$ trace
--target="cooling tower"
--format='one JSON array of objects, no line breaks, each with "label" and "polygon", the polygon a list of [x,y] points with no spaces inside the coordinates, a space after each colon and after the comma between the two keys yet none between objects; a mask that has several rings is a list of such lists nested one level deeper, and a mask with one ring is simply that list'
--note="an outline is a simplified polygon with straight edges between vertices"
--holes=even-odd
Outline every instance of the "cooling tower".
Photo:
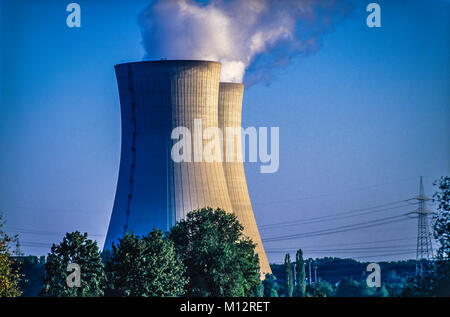
[{"label": "cooling tower", "polygon": [[[154,227],[167,230],[178,221],[184,218],[189,211],[204,207],[221,208],[230,213],[235,213],[238,219],[244,227],[244,234],[249,237],[257,244],[256,251],[259,256],[262,274],[271,272],[256,224],[247,188],[241,152],[241,114],[243,91],[243,84],[223,83],[219,85],[221,67],[220,63],[203,61],[156,61],[120,64],[115,67],[120,99],[122,127],[121,154],[116,196],[104,248],[110,248],[112,243],[130,229],[137,235],[147,234]],[[238,127],[238,133],[233,154],[237,162],[213,162],[197,161],[193,152],[190,162],[175,162],[171,155],[172,147],[179,139],[172,140],[171,135],[174,128],[184,127],[195,133],[194,120],[201,120],[202,130],[219,127],[225,133],[227,127]],[[191,144],[194,148],[197,138],[192,134]],[[219,157],[225,158],[225,153],[219,153]]]},{"label": "cooling tower", "polygon": [[222,162],[187,162],[175,163],[171,157],[171,147],[178,140],[171,140],[172,128],[183,126],[193,131],[195,119],[202,119],[203,129],[218,127],[218,108],[219,82],[221,67],[220,63],[203,61],[156,61],[120,64],[115,67],[119,90],[122,126],[121,157],[116,195],[105,244],[105,248],[110,248],[112,243],[130,228],[137,235],[147,234],[154,227],[167,230],[191,210],[208,206],[215,208],[219,207],[229,212],[233,212],[228,193]]},{"label": "cooling tower", "polygon": [[256,252],[259,256],[261,271],[262,274],[271,273],[271,271],[262,243],[255,219],[248,191],[243,163],[241,137],[241,119],[244,85],[235,83],[220,83],[219,98],[219,126],[224,134],[224,142],[226,149],[223,154],[224,158],[224,169],[229,195],[233,210],[240,223],[244,226],[244,234],[252,239],[256,245]]}]

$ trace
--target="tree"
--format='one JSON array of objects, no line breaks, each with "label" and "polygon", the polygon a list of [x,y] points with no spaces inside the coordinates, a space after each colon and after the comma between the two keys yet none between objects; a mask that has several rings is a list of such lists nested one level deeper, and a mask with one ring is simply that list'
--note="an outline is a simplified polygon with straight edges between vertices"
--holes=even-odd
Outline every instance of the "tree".
[{"label": "tree", "polygon": [[434,185],[439,187],[437,188],[440,190],[433,195],[434,200],[439,203],[437,212],[434,217],[435,222],[433,227],[434,231],[434,236],[439,242],[440,246],[437,252],[437,258],[445,260],[449,258],[450,250],[450,177],[441,177],[440,180],[435,182]]},{"label": "tree", "polygon": [[[66,234],[61,243],[57,245],[53,244],[50,252],[47,257],[47,261],[45,264],[45,273],[43,279],[43,284],[40,296],[61,297],[92,297],[103,296],[104,293],[102,289],[105,283],[105,274],[103,264],[101,260],[97,242],[89,239],[87,233],[82,234],[76,230],[75,232]],[[68,264],[75,264],[79,265],[80,271],[80,287],[69,287],[67,280],[68,276],[77,273],[73,269],[68,272]]]},{"label": "tree", "polygon": [[421,284],[421,280],[414,278],[409,278],[403,285],[401,293],[401,297],[419,297],[430,296],[430,291],[425,288]]},{"label": "tree", "polygon": [[243,235],[243,227],[238,221],[235,215],[226,212],[220,209],[214,210],[208,207],[189,212],[186,217],[170,229],[170,238],[174,243],[177,251],[186,267],[186,275],[189,279],[187,296],[253,296],[260,283],[260,275],[259,260],[255,252],[255,244],[248,238]]},{"label": "tree", "polygon": [[305,263],[303,257],[303,253],[301,249],[299,249],[296,254],[296,264],[295,268],[296,272],[296,283],[294,292],[295,296],[300,297],[304,297],[305,295],[306,286],[306,282]]},{"label": "tree", "polygon": [[290,255],[288,252],[285,257],[285,296],[288,297],[292,297],[294,289],[293,276],[293,272],[291,263],[290,259]]},{"label": "tree", "polygon": [[270,297],[279,297],[279,295],[277,289],[273,289],[275,288],[271,289],[270,294],[269,298]]},{"label": "tree", "polygon": [[346,278],[344,278],[344,279],[340,281],[335,291],[334,296],[339,297],[363,297],[372,296],[376,289],[375,290],[371,290],[364,284],[366,283],[360,283],[354,280]]},{"label": "tree", "polygon": [[439,203],[437,212],[434,218],[435,222],[433,227],[434,231],[434,236],[439,242],[440,246],[437,252],[436,259],[433,264],[433,270],[431,278],[431,283],[432,295],[437,296],[450,296],[450,258],[449,260],[450,252],[450,177],[441,177],[439,181],[438,181],[433,184],[438,186],[438,190],[433,197]]},{"label": "tree", "polygon": [[258,297],[264,297],[264,287],[262,283],[256,288],[255,293],[255,295],[253,296]]},{"label": "tree", "polygon": [[385,285],[380,286],[382,287],[377,287],[375,291],[373,296],[376,297],[389,297],[389,293]]},{"label": "tree", "polygon": [[265,278],[262,283],[264,290],[264,297],[278,297],[278,285],[276,281],[276,277],[274,275],[267,273],[269,274],[266,274]]},{"label": "tree", "polygon": [[[0,212],[0,297],[16,297],[21,296],[22,292],[19,286],[23,277],[19,270],[15,265],[15,261],[10,257],[14,253],[19,254],[19,243],[17,235],[12,237],[10,236],[2,230],[4,223],[3,216]],[[11,252],[11,248],[10,244],[16,244],[16,250]]]},{"label": "tree", "polygon": [[433,231],[435,239],[440,243],[434,261],[430,263],[426,262],[428,269],[423,275],[413,279],[409,279],[402,292],[402,296],[450,296],[450,262],[449,258],[450,250],[450,177],[442,177],[433,184],[438,187],[438,191],[433,195],[434,201],[438,201],[438,206],[437,211],[434,215],[434,220]]},{"label": "tree", "polygon": [[309,285],[308,286],[308,292],[309,296],[318,297],[329,297],[333,295],[333,288],[330,283],[327,282],[320,279],[316,282]]},{"label": "tree", "polygon": [[38,257],[29,255],[30,256],[25,256],[17,257],[16,260],[17,266],[24,277],[21,281],[20,286],[21,290],[23,291],[22,296],[25,297],[36,297],[39,293],[42,288],[42,278],[44,274],[45,268],[45,256]]},{"label": "tree", "polygon": [[176,254],[173,242],[165,237],[162,231],[154,229],[148,235],[141,238],[130,232],[125,234],[119,241],[117,245],[113,244],[112,256],[106,260],[106,270],[108,278],[108,286],[107,295],[112,296],[133,296],[156,297],[169,297],[183,295],[185,291],[185,287],[188,279],[184,276],[185,268],[183,264]]}]

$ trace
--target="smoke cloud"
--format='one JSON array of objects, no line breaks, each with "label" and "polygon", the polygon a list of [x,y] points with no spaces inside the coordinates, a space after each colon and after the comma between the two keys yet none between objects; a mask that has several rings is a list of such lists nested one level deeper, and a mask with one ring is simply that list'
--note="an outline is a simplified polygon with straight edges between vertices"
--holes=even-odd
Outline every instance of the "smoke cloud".
[{"label": "smoke cloud", "polygon": [[212,0],[208,2],[189,0],[154,0],[141,14],[139,18],[146,55],[144,59],[195,59],[220,61],[222,65],[221,82],[243,82],[244,78],[247,85],[262,81],[268,82],[272,79],[274,70],[287,65],[295,56],[312,54],[320,48],[322,35],[332,30],[338,21],[346,15],[350,8],[348,2],[340,0]]}]

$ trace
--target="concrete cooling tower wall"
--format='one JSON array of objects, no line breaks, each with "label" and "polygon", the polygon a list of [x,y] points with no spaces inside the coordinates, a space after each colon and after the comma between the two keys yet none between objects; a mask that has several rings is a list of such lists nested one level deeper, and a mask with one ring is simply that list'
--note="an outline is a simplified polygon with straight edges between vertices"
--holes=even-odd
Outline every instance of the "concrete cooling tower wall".
[{"label": "concrete cooling tower wall", "polygon": [[[244,234],[252,239],[256,245],[256,252],[259,256],[261,271],[263,273],[271,273],[271,271],[263,246],[255,219],[248,191],[243,163],[241,137],[241,120],[244,85],[235,83],[220,83],[219,100],[219,126],[224,133],[224,143],[229,150],[228,156],[234,161],[230,162],[226,158],[227,153],[224,153],[224,170],[227,183],[228,191],[233,210],[240,223],[244,226]],[[226,128],[235,128],[235,133],[226,133]]]},{"label": "concrete cooling tower wall", "polygon": [[[185,127],[194,133],[194,119],[201,119],[203,131],[210,127],[220,127],[224,124],[240,125],[240,121],[243,89],[242,85],[222,84],[219,96],[220,63],[204,61],[156,61],[120,64],[115,67],[120,99],[122,127],[121,154],[116,196],[104,248],[111,248],[112,244],[127,231],[131,230],[138,235],[146,234],[155,227],[166,231],[190,211],[204,207],[221,208],[229,212],[234,212],[245,227],[245,232],[256,244],[263,272],[271,272],[261,242],[248,195],[244,171],[242,163],[228,165],[221,162],[174,162],[171,156],[171,148],[178,140],[171,140],[172,130],[177,127]],[[193,135],[192,146],[196,140]]]}]

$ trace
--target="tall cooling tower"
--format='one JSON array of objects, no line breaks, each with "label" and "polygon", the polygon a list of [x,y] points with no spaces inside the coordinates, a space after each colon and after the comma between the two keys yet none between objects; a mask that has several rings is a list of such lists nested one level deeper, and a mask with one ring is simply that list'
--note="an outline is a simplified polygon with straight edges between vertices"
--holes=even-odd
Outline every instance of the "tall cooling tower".
[{"label": "tall cooling tower", "polygon": [[[238,127],[240,134],[243,84],[221,84],[219,93],[220,63],[203,61],[156,61],[120,64],[115,67],[120,96],[122,128],[121,155],[118,182],[113,210],[104,247],[108,248],[130,228],[137,235],[147,234],[154,227],[167,230],[190,211],[204,207],[221,208],[235,214],[244,227],[244,234],[252,239],[257,245],[256,251],[260,258],[262,274],[271,272],[261,241],[254,217],[248,193],[242,162],[231,163],[225,162],[173,162],[170,149],[177,140],[171,140],[171,131],[177,127],[185,127],[194,133],[194,119],[201,119],[203,132],[210,127],[220,127],[225,133],[225,126]],[[241,155],[241,141],[239,136],[235,155]]]},{"label": "tall cooling tower", "polygon": [[[255,219],[248,191],[243,163],[241,137],[241,119],[244,85],[235,83],[220,83],[219,98],[219,126],[224,134],[224,145],[229,147],[223,152],[224,162],[224,169],[229,195],[233,210],[240,223],[244,226],[244,234],[252,239],[253,242],[257,244],[256,251],[259,256],[260,261],[261,273],[272,273],[262,244],[262,243]],[[227,128],[231,132],[230,128],[234,129],[234,133],[227,133]],[[229,151],[227,161],[227,150]]]},{"label": "tall cooling tower", "polygon": [[183,126],[194,132],[194,119],[202,119],[203,130],[209,127],[218,127],[218,108],[219,82],[221,67],[220,63],[203,61],[156,61],[120,64],[115,67],[119,90],[121,108],[122,134],[120,167],[116,195],[112,214],[105,243],[105,248],[110,248],[113,241],[122,236],[124,232],[130,229],[136,234],[146,234],[154,227],[166,230],[192,210],[208,206],[215,208],[219,207],[229,212],[234,212],[229,198],[222,162],[187,162],[175,163],[171,158],[171,147],[176,140],[171,141],[171,132],[173,128]]}]

